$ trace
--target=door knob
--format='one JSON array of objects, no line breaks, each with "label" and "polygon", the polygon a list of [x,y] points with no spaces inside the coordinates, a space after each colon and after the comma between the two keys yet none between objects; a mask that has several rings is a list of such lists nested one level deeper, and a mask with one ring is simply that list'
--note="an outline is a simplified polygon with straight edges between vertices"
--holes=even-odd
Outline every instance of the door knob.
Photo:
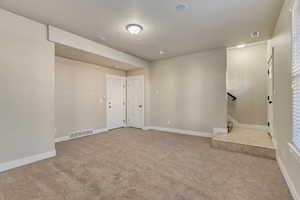
[{"label": "door knob", "polygon": [[142,108],[142,105],[137,106],[140,108]]}]

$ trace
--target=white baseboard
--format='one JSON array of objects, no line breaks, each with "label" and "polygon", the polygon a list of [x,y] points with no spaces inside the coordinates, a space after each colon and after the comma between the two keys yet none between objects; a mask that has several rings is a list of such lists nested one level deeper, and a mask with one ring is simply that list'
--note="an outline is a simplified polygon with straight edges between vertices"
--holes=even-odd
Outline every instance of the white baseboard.
[{"label": "white baseboard", "polygon": [[56,152],[55,150],[53,151],[44,153],[32,156],[31,156],[24,158],[12,161],[11,161],[4,163],[0,163],[0,172],[3,172],[8,170],[11,169],[19,167],[36,162],[49,158],[56,156]]},{"label": "white baseboard", "polygon": [[283,175],[287,183],[289,189],[294,199],[295,200],[300,200],[300,196],[297,192],[296,188],[289,175],[279,155],[277,153],[276,157],[278,164]]},{"label": "white baseboard", "polygon": [[207,137],[212,137],[212,133],[208,133],[199,131],[195,131],[182,129],[178,129],[162,127],[156,127],[153,126],[149,127],[144,127],[143,130],[155,130],[165,132],[181,134],[188,135],[196,136]]},{"label": "white baseboard", "polygon": [[108,130],[107,128],[103,128],[101,129],[94,129],[92,134],[83,135],[78,137],[70,138],[70,136],[65,136],[57,138],[53,141],[56,143],[66,141],[67,141],[71,140],[76,139],[87,136],[98,134],[105,132],[109,131]]},{"label": "white baseboard", "polygon": [[234,127],[238,127],[239,123],[239,122],[230,115],[228,113],[228,118],[231,122],[232,121]]},{"label": "white baseboard", "polygon": [[222,134],[227,134],[228,133],[228,129],[224,128],[213,128],[213,135]]},{"label": "white baseboard", "polygon": [[241,128],[256,129],[256,130],[267,131],[269,130],[269,127],[268,126],[260,125],[245,124],[238,124],[238,127]]},{"label": "white baseboard", "polygon": [[107,128],[102,128],[100,129],[94,129],[93,134],[97,134],[109,131],[109,129]]},{"label": "white baseboard", "polygon": [[275,150],[277,150],[277,142],[275,138],[275,137],[272,136],[272,142],[274,146]]},{"label": "white baseboard", "polygon": [[66,141],[70,140],[70,137],[68,136],[63,136],[65,137],[60,137],[55,139],[54,142],[55,143]]}]

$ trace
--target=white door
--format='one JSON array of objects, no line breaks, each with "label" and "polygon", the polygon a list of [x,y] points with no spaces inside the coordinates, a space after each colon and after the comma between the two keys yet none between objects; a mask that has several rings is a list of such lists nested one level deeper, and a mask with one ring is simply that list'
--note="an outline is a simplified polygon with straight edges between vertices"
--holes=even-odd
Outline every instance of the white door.
[{"label": "white door", "polygon": [[268,121],[269,131],[272,136],[273,136],[273,102],[274,86],[273,88],[274,82],[274,48],[270,47],[268,55],[268,62],[267,60],[268,68],[268,95],[267,99],[268,107]]},{"label": "white door", "polygon": [[125,104],[126,96],[126,91],[125,84],[126,86],[126,81],[125,77],[114,76],[112,75],[107,75],[107,105],[107,128],[109,129],[113,129],[123,127],[125,126],[126,110],[126,102]]},{"label": "white door", "polygon": [[143,128],[144,126],[144,76],[134,76],[132,77],[128,77],[127,80],[127,126],[132,127],[139,128]]}]

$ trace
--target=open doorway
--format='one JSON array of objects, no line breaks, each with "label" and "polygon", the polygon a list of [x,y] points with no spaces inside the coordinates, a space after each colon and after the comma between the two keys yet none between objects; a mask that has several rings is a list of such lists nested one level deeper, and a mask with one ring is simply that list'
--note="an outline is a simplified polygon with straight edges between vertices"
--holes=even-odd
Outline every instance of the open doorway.
[{"label": "open doorway", "polygon": [[228,134],[218,135],[213,139],[223,143],[226,148],[226,142],[230,144],[230,150],[244,151],[248,153],[266,157],[275,158],[274,146],[272,142],[272,130],[271,126],[272,106],[272,88],[273,80],[272,57],[266,41],[248,45],[235,47],[227,49],[227,80],[228,108]]}]

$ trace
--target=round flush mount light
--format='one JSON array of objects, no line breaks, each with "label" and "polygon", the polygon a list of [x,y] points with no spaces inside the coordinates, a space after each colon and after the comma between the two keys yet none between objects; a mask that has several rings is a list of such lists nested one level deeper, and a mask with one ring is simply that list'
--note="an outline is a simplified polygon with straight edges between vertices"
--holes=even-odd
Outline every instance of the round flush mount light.
[{"label": "round flush mount light", "polygon": [[165,52],[161,50],[159,53],[160,53],[160,55],[166,54],[165,53]]},{"label": "round flush mount light", "polygon": [[137,24],[129,24],[126,26],[126,30],[131,34],[136,35],[142,32],[143,31],[143,27],[141,25]]}]

